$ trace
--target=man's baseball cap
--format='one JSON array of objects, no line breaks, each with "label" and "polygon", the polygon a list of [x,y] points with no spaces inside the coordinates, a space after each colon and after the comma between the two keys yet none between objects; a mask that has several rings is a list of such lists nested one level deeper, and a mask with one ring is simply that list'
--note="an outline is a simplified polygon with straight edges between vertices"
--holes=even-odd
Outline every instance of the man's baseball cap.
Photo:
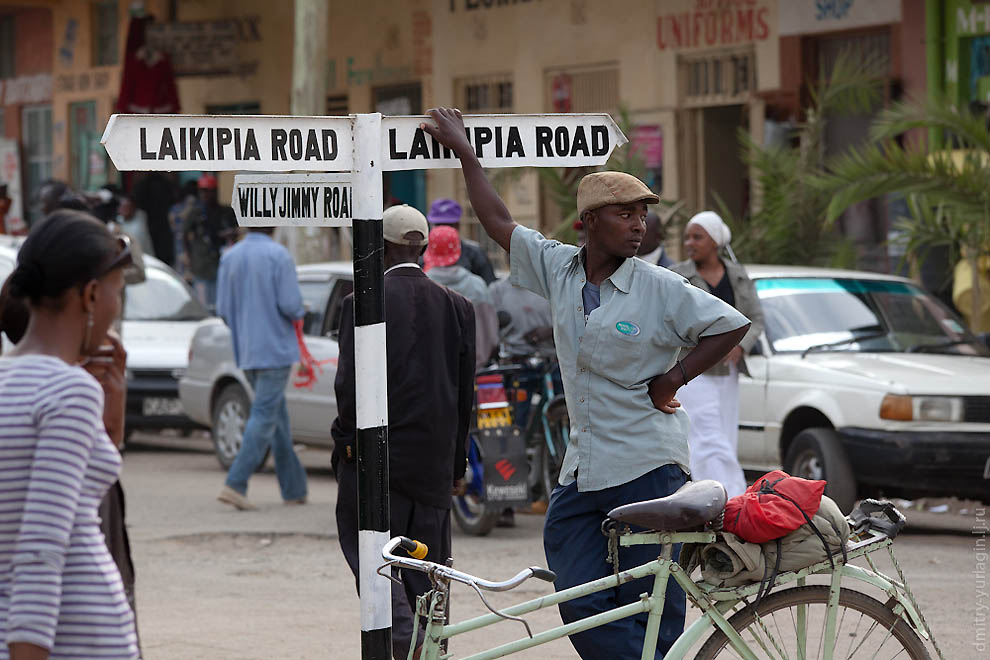
[{"label": "man's baseball cap", "polygon": [[454,224],[460,221],[462,214],[462,208],[456,201],[446,198],[442,198],[434,201],[431,205],[428,214],[429,221],[433,224]]},{"label": "man's baseball cap", "polygon": [[623,204],[641,201],[645,201],[649,204],[659,203],[659,196],[653,193],[646,184],[634,176],[621,172],[607,171],[589,174],[582,178],[577,190],[577,203],[579,216],[585,212],[613,204]]},{"label": "man's baseball cap", "polygon": [[453,227],[441,226],[433,229],[430,234],[430,243],[424,256],[424,264],[425,270],[435,267],[450,266],[457,263],[461,255],[461,246],[459,234]]},{"label": "man's baseball cap", "polygon": [[[390,207],[383,212],[383,229],[384,239],[393,244],[417,246],[428,245],[429,227],[426,219],[420,211],[413,207],[404,204]],[[407,232],[419,232],[423,237],[419,240],[411,240],[404,237]]]},{"label": "man's baseball cap", "polygon": [[216,189],[218,185],[216,177],[210,174],[203,173],[198,180],[198,188],[203,189]]}]

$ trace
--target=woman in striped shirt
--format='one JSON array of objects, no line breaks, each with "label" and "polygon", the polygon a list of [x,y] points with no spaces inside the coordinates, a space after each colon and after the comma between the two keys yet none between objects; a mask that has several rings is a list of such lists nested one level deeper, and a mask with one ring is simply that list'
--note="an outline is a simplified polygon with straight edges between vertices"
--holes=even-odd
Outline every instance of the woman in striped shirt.
[{"label": "woman in striped shirt", "polygon": [[[88,214],[59,210],[34,227],[18,253],[18,265],[5,288],[9,296],[27,301],[31,315],[26,333],[14,349],[0,359],[0,636],[0,657],[12,660],[122,658],[138,658],[133,614],[127,602],[119,575],[99,529],[98,505],[107,488],[118,478],[122,459],[103,428],[103,389],[80,365],[98,354],[113,320],[119,314],[124,268],[130,261],[129,247]],[[0,324],[3,320],[4,300],[0,300]]]}]

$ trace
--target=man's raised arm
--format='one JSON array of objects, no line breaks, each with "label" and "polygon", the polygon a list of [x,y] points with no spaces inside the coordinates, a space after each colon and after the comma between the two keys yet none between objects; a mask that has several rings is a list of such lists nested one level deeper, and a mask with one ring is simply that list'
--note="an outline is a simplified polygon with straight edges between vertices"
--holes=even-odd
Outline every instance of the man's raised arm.
[{"label": "man's raised arm", "polygon": [[451,149],[460,160],[470,200],[475,212],[487,234],[505,250],[509,252],[511,235],[516,225],[500,197],[487,178],[475,153],[467,139],[460,110],[447,108],[437,108],[428,111],[436,123],[436,127],[425,123],[420,126],[443,145]]}]

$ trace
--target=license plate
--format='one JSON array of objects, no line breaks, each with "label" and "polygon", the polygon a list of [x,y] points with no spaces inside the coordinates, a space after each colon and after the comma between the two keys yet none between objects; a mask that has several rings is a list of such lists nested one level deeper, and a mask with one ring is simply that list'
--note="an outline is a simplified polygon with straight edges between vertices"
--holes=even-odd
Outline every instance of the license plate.
[{"label": "license plate", "polygon": [[507,406],[503,408],[498,408],[478,411],[478,429],[496,428],[510,426],[512,422],[510,410]]},{"label": "license plate", "polygon": [[152,397],[143,399],[142,410],[143,416],[180,416],[184,414],[184,410],[180,400],[177,398],[167,398]]}]

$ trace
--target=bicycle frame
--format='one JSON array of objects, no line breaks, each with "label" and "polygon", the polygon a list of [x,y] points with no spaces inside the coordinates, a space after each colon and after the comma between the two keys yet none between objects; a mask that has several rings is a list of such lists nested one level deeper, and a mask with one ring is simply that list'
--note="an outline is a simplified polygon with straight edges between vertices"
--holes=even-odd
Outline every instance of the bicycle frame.
[{"label": "bicycle frame", "polygon": [[[464,658],[464,660],[484,660],[508,655],[640,613],[649,613],[642,655],[643,660],[654,658],[668,579],[672,577],[684,590],[692,604],[702,610],[702,616],[685,630],[665,656],[666,660],[681,660],[701,638],[718,628],[726,635],[732,648],[747,660],[757,660],[768,653],[768,649],[758,649],[763,655],[757,655],[739,635],[728,621],[731,612],[743,599],[755,596],[760,586],[755,584],[732,588],[719,588],[693,581],[676,561],[671,559],[673,545],[679,543],[710,543],[716,540],[715,532],[648,532],[619,535],[619,546],[650,544],[661,547],[658,559],[616,574],[512,606],[500,611],[491,607],[477,586],[472,585],[492,613],[453,624],[445,623],[445,612],[451,581],[432,574],[434,589],[417,599],[417,620],[426,619],[425,637],[420,657],[424,660],[439,660],[447,640],[462,634],[481,629],[507,619],[522,620],[530,636]],[[825,632],[826,649],[835,641],[836,617],[843,578],[862,581],[886,592],[898,604],[893,607],[895,614],[906,618],[925,640],[929,639],[928,628],[905,590],[905,585],[878,572],[840,563],[833,568],[827,560],[798,571],[780,574],[775,585],[797,582],[800,587],[811,574],[831,574],[830,591]],[[655,576],[652,594],[644,593],[638,601],[533,635],[520,616],[651,575]],[[875,532],[867,532],[867,537],[846,549],[849,560],[892,545],[890,538]],[[411,660],[418,640],[414,640],[408,656]]]}]

